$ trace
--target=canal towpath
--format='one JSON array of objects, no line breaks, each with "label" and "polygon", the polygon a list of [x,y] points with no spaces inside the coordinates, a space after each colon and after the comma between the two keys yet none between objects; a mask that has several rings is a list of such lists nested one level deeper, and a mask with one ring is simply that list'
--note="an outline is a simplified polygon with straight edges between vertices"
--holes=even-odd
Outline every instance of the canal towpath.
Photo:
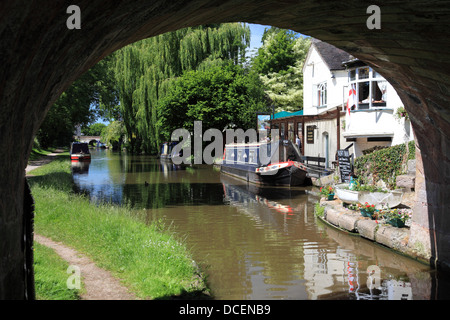
[{"label": "canal towpath", "polygon": [[[52,249],[64,260],[70,265],[79,267],[85,291],[81,295],[81,300],[137,300],[136,296],[120,283],[119,279],[113,277],[109,271],[99,268],[94,262],[84,255],[69,247],[59,242],[56,242],[50,239],[35,233],[34,240],[40,244],[48,247]],[[29,161],[26,171],[26,176],[32,176],[27,173],[37,168],[54,160],[60,153],[65,151],[61,149],[56,149],[55,151],[37,160]]]}]

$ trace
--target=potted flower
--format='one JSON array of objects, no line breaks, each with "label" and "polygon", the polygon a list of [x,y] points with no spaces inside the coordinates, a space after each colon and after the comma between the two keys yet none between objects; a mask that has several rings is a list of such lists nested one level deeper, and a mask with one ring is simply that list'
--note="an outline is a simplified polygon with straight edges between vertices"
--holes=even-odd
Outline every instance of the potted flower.
[{"label": "potted flower", "polygon": [[397,119],[401,119],[404,118],[405,120],[409,120],[409,116],[406,110],[402,105],[401,107],[397,108],[396,112],[395,113],[395,114],[397,118]]},{"label": "potted flower", "polygon": [[383,216],[386,221],[386,222],[395,227],[401,228],[405,226],[406,221],[411,218],[411,214],[410,210],[398,209],[392,209],[384,211]]},{"label": "potted flower", "polygon": [[359,204],[360,211],[362,216],[367,217],[368,217],[372,218],[376,210],[375,207],[375,205],[371,204],[370,204],[367,202],[365,202],[364,205]]},{"label": "potted flower", "polygon": [[320,193],[328,199],[326,200],[334,200],[334,196],[335,194],[334,189],[333,187],[328,185],[320,188]]}]

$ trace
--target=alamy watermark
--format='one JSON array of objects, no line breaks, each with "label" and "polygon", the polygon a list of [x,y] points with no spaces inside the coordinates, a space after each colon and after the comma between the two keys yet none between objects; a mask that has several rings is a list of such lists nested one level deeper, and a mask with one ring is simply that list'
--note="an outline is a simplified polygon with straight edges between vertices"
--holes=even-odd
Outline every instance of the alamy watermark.
[{"label": "alamy watermark", "polygon": [[[208,129],[203,134],[202,121],[194,121],[194,129],[193,133],[183,128],[177,129],[172,132],[171,141],[176,142],[180,142],[172,149],[172,160],[174,164],[192,164],[192,140],[193,142],[193,164],[214,164],[217,159],[222,159],[224,155],[223,144],[223,132],[218,129]],[[260,142],[268,142],[260,144],[259,161],[260,165],[266,165],[272,162],[277,162],[279,157],[278,153],[279,133],[279,129],[272,129],[270,132],[270,140],[267,134],[267,130],[261,130],[249,129],[245,131],[242,129],[225,129],[225,138],[226,144],[237,143],[251,145],[249,144]],[[203,150],[203,142],[212,142],[207,145]],[[233,161],[233,159],[228,160]]]},{"label": "alamy watermark", "polygon": [[81,270],[79,266],[74,265],[70,265],[67,269],[67,274],[71,275],[67,278],[66,284],[68,289],[75,289],[79,290],[81,287]]},{"label": "alamy watermark", "polygon": [[66,13],[71,15],[67,18],[66,23],[66,25],[69,30],[77,29],[81,29],[81,10],[79,6],[75,5],[71,5],[67,7]]},{"label": "alamy watermark", "polygon": [[375,5],[371,5],[367,8],[366,12],[367,14],[371,14],[371,16],[367,19],[366,24],[367,28],[371,30],[376,29],[381,29],[381,10],[379,6]]}]

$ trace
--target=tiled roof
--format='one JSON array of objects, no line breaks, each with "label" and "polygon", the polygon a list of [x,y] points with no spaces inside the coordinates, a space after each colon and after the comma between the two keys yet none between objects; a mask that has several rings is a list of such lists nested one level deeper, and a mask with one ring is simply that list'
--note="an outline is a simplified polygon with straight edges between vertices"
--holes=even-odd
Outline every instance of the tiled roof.
[{"label": "tiled roof", "polygon": [[322,57],[325,62],[328,66],[330,70],[341,70],[345,69],[345,65],[344,67],[342,63],[350,60],[353,59],[353,56],[346,52],[332,45],[317,39],[314,39],[312,44],[314,45],[319,53]]}]

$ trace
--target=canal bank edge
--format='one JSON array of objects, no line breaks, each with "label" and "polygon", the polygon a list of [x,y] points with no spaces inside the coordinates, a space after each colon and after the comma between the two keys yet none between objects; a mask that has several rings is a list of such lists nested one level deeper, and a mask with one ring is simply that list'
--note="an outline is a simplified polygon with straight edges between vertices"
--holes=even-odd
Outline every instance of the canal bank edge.
[{"label": "canal bank edge", "polygon": [[315,213],[318,218],[326,224],[341,231],[354,236],[359,236],[391,249],[395,252],[413,259],[430,266],[429,257],[420,250],[416,250],[408,245],[411,232],[409,228],[399,228],[391,226],[369,218],[364,217],[358,212],[353,211],[343,207],[341,200],[337,199],[331,201],[321,198],[318,204],[323,208],[323,214]]},{"label": "canal bank edge", "polygon": [[[112,271],[108,269],[103,269],[96,266],[96,262],[65,244],[50,239],[34,233],[34,241],[54,250],[61,258],[71,265],[82,267],[82,279],[85,292],[81,296],[81,300],[141,300],[141,298],[127,286],[121,283],[121,279],[113,275]],[[183,292],[180,294],[156,299],[173,300],[209,300],[213,298],[204,275],[196,261],[192,260],[195,271],[192,278],[191,286],[196,287],[203,283],[204,288],[200,291],[190,292]],[[27,179],[34,176],[28,172],[47,164],[64,155],[60,155],[66,150],[56,149],[53,153],[46,155],[35,161],[29,161],[28,165],[25,170]]]}]

